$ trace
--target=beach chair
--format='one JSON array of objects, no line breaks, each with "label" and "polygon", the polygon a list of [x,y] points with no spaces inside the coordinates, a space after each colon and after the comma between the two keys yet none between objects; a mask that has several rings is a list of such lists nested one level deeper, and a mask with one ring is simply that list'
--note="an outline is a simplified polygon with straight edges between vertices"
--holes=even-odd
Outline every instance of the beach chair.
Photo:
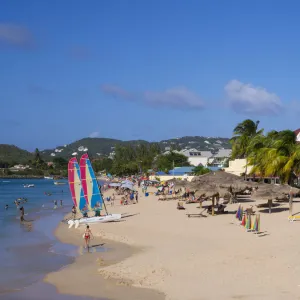
[{"label": "beach chair", "polygon": [[[214,207],[214,212],[216,215],[221,214],[227,214],[228,212],[229,211],[225,211],[226,205],[221,204],[219,205]],[[210,214],[212,214],[212,206],[210,206],[207,208],[207,212]]]},{"label": "beach chair", "polygon": [[186,214],[189,218],[192,217],[207,217],[207,216],[203,214],[206,209],[207,208],[203,209],[200,213],[194,214]]}]

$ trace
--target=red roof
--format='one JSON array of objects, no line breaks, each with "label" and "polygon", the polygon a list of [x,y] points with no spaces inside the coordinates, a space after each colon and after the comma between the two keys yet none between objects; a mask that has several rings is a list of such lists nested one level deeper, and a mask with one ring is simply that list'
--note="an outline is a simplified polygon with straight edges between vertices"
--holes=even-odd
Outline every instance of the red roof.
[{"label": "red roof", "polygon": [[294,131],[294,132],[296,136],[300,133],[300,128]]}]

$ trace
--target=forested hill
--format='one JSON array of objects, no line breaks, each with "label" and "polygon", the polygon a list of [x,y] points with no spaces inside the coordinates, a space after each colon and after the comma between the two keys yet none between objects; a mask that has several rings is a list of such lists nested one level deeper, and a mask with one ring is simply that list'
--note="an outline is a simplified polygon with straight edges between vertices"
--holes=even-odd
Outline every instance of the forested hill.
[{"label": "forested hill", "polygon": [[9,164],[14,163],[26,163],[33,158],[33,154],[25,150],[19,148],[13,145],[4,144],[0,144],[0,164],[4,162]]},{"label": "forested hill", "polygon": [[[89,154],[93,157],[106,156],[113,152],[116,145],[128,145],[135,146],[139,144],[149,144],[149,142],[142,140],[121,141],[121,140],[102,138],[85,138],[68,145],[59,146],[54,149],[45,150],[41,152],[42,157],[46,159],[53,157],[61,157],[68,158],[75,152],[79,153],[84,151],[84,149],[88,149]],[[162,151],[170,149],[176,149],[178,150],[186,148],[194,148],[200,150],[207,150],[216,151],[222,148],[226,149],[231,148],[228,138],[210,137],[191,136],[187,137],[176,138],[167,140],[163,140],[158,143]]]},{"label": "forested hill", "polygon": [[[71,157],[74,152],[80,153],[84,151],[84,149],[88,149],[89,154],[93,157],[107,156],[114,151],[114,147],[117,145],[130,145],[135,146],[139,144],[149,144],[149,142],[142,140],[121,141],[121,140],[105,138],[85,138],[66,145],[62,145],[52,149],[41,150],[40,152],[42,157],[45,161],[50,161],[55,157],[62,157],[67,159]],[[194,148],[200,150],[208,150],[215,151],[222,148],[226,149],[231,148],[228,138],[192,136],[185,136],[187,137],[176,138],[167,140],[163,140],[158,143],[162,151],[170,149],[176,149],[178,150],[186,148]],[[13,145],[0,144],[0,162],[15,163],[25,163],[33,158],[33,153],[28,152]]]}]

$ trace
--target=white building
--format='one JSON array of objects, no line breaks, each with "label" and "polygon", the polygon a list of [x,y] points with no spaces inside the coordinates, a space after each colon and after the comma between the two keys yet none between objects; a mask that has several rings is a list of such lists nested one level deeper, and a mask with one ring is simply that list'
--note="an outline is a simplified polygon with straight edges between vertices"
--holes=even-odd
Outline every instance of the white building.
[{"label": "white building", "polygon": [[[186,149],[186,148],[179,151],[175,150],[172,152],[176,153],[181,154],[187,157],[189,162],[192,166],[197,166],[202,165],[206,167],[208,164],[212,164],[214,166],[218,167],[223,168],[224,163],[230,158],[231,154],[231,149],[220,149],[218,153],[214,154],[213,155],[211,151],[203,151],[192,148],[193,149]],[[171,151],[165,151],[162,155],[167,155],[171,153]]]},{"label": "white building", "polygon": [[209,160],[209,164],[214,167],[224,168],[224,165],[228,160],[231,156],[232,150],[230,149],[219,149],[218,153],[214,154]]},{"label": "white building", "polygon": [[209,158],[212,157],[212,153],[209,151],[200,151],[196,149],[184,149],[179,152],[187,157],[190,164],[194,166],[198,166],[200,165],[207,166]]},{"label": "white building", "polygon": [[[236,160],[229,161],[229,167],[227,168],[225,168],[225,172],[227,172],[235,175],[240,176],[246,172],[246,159],[234,159]],[[252,169],[252,166],[248,166],[247,169],[247,174],[249,174]]]}]

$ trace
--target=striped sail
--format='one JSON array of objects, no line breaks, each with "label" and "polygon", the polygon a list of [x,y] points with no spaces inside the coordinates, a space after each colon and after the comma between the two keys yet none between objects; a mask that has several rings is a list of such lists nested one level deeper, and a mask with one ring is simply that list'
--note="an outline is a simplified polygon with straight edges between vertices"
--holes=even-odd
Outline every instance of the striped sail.
[{"label": "striped sail", "polygon": [[95,207],[98,209],[102,209],[103,200],[101,195],[96,177],[89,158],[87,154],[83,154],[80,160],[80,164],[81,180],[85,199],[89,206],[89,209],[94,209]]},{"label": "striped sail", "polygon": [[69,160],[68,167],[68,175],[69,185],[73,202],[75,207],[80,210],[82,210],[86,204],[86,200],[85,200],[81,182],[80,177],[80,170],[79,165],[77,159],[74,157]]}]

